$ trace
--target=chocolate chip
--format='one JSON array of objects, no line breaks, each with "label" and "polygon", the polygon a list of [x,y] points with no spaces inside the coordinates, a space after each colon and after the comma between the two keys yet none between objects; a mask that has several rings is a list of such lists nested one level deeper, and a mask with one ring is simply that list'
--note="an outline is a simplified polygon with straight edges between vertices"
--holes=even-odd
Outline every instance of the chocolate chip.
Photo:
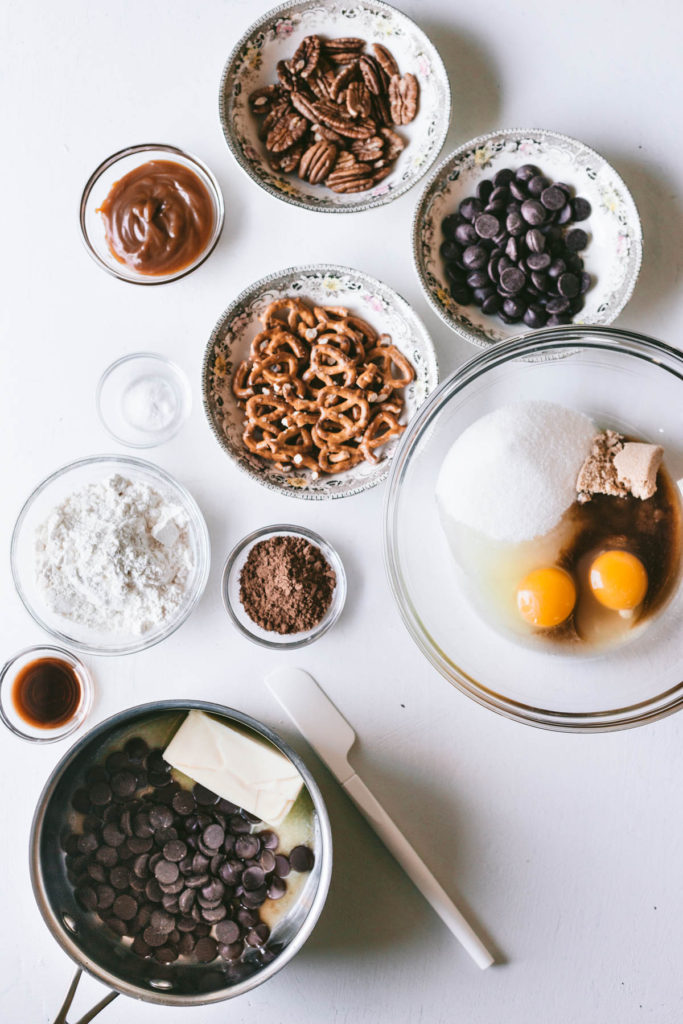
[{"label": "chocolate chip", "polygon": [[535,199],[526,199],[521,206],[521,214],[525,221],[533,226],[538,226],[544,223],[546,219],[546,213],[544,208],[540,202]]},{"label": "chocolate chip", "polygon": [[181,789],[173,795],[172,806],[176,813],[182,816],[186,816],[192,814],[196,807],[196,802],[192,793],[186,790]]},{"label": "chocolate chip", "polygon": [[282,854],[276,854],[276,863],[275,872],[280,878],[284,878],[289,875],[291,868],[289,858]]},{"label": "chocolate chip", "polygon": [[298,845],[290,852],[289,859],[292,869],[298,872],[306,872],[312,869],[314,862],[314,856],[309,847],[302,845]]},{"label": "chocolate chip", "polygon": [[151,912],[150,924],[152,928],[165,935],[170,933],[175,928],[175,918],[165,910],[156,909]]},{"label": "chocolate chip", "polygon": [[187,853],[187,847],[184,842],[176,838],[168,840],[163,847],[163,856],[167,861],[176,862],[181,862]]},{"label": "chocolate chip", "polygon": [[137,779],[134,773],[126,770],[122,770],[113,775],[111,779],[111,790],[118,799],[124,799],[133,795],[137,787]]},{"label": "chocolate chip", "polygon": [[142,936],[138,934],[134,939],[131,948],[137,955],[146,958],[150,956],[152,951],[151,947],[147,944]]},{"label": "chocolate chip", "polygon": [[148,926],[143,933],[143,940],[148,946],[153,948],[158,947],[162,947],[166,942],[166,933],[158,930],[151,926]]},{"label": "chocolate chip", "polygon": [[258,833],[258,836],[264,848],[270,850],[276,850],[279,844],[279,838],[275,832],[271,830],[264,830]]},{"label": "chocolate chip", "polygon": [[202,833],[202,839],[204,843],[209,849],[216,850],[222,846],[225,838],[225,831],[220,825],[214,824],[208,826]]},{"label": "chocolate chip", "polygon": [[101,807],[107,805],[112,800],[112,792],[111,788],[107,782],[102,781],[96,783],[89,788],[88,795],[89,803],[97,807]]},{"label": "chocolate chip", "polygon": [[282,878],[276,875],[269,881],[267,892],[269,898],[275,900],[279,899],[286,893],[286,884]]},{"label": "chocolate chip", "polygon": [[551,185],[543,190],[540,196],[541,203],[547,209],[552,211],[559,210],[567,203],[567,195],[563,190],[555,185]]},{"label": "chocolate chip", "polygon": [[219,943],[230,944],[237,942],[240,937],[240,929],[234,920],[223,920],[216,925],[215,934]]},{"label": "chocolate chip", "polygon": [[234,960],[239,959],[243,951],[243,947],[242,942],[235,942],[230,944],[220,943],[218,945],[218,954],[223,958],[229,960]]},{"label": "chocolate chip", "polygon": [[179,876],[179,870],[178,865],[162,859],[154,866],[154,873],[157,880],[160,884],[168,885],[177,881]]},{"label": "chocolate chip", "polygon": [[158,804],[151,807],[149,814],[149,822],[152,829],[156,832],[157,830],[167,828],[171,826],[173,822],[173,815],[170,809],[166,806],[162,804]]},{"label": "chocolate chip", "polygon": [[209,936],[200,939],[196,944],[194,950],[194,955],[197,960],[201,962],[209,962],[216,958],[217,952],[217,944],[215,940]]},{"label": "chocolate chip", "polygon": [[522,270],[514,267],[504,269],[500,275],[500,282],[505,291],[512,293],[516,293],[522,290],[526,283],[526,278]]},{"label": "chocolate chip", "polygon": [[477,235],[481,238],[486,239],[491,239],[500,231],[500,222],[496,217],[488,213],[482,213],[476,219],[474,223],[474,227]]},{"label": "chocolate chip", "polygon": [[138,908],[137,901],[127,894],[123,894],[116,897],[113,903],[112,910],[115,916],[124,921],[131,921],[136,915]]},{"label": "chocolate chip", "polygon": [[572,213],[574,221],[581,221],[586,219],[592,214],[592,208],[590,202],[584,198],[577,197],[571,200]]},{"label": "chocolate chip", "polygon": [[579,251],[585,249],[588,243],[588,237],[586,233],[583,229],[577,228],[569,231],[566,236],[565,243],[570,252],[574,253]]},{"label": "chocolate chip", "polygon": [[568,298],[572,298],[578,295],[580,290],[580,280],[575,274],[568,272],[561,274],[557,281],[558,290],[561,295]]}]

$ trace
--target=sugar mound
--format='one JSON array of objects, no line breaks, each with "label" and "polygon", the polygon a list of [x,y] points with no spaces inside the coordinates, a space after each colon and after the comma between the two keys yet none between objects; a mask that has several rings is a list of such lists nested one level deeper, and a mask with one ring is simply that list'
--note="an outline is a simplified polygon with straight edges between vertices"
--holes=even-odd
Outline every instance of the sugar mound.
[{"label": "sugar mound", "polygon": [[437,483],[436,494],[441,511],[459,522],[500,541],[519,542],[545,534],[555,526],[576,498],[577,475],[590,449],[596,429],[591,419],[579,412],[545,401],[523,401],[501,407],[477,420],[456,439],[443,462]]}]

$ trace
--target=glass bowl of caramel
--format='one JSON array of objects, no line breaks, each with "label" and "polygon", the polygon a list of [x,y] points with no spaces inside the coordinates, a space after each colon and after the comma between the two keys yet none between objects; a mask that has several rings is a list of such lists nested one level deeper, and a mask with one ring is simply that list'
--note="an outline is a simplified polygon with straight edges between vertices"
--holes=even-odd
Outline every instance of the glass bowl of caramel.
[{"label": "glass bowl of caramel", "polygon": [[58,741],[72,734],[82,725],[92,706],[93,686],[90,674],[83,662],[65,648],[49,645],[27,647],[7,661],[0,671],[0,717],[12,733],[29,741],[46,743]]},{"label": "glass bowl of caramel", "polygon": [[[430,396],[408,428],[393,461],[385,509],[385,557],[390,583],[408,631],[433,666],[457,689],[481,705],[515,721],[563,732],[609,731],[650,722],[683,707],[683,651],[680,627],[683,605],[681,540],[683,536],[683,353],[655,339],[617,329],[575,326],[543,330],[494,346],[459,369]],[[524,493],[523,514],[535,514],[526,495],[541,493],[565,453],[564,434],[549,451],[545,433],[534,437],[534,450],[545,453],[539,487],[510,474],[503,459],[500,474],[485,477],[496,497],[481,508],[481,521],[466,523],[461,513],[463,494],[474,495],[480,462],[489,458],[492,430],[474,452],[468,470],[451,479],[450,510],[443,505],[442,474],[461,438],[505,411],[510,418],[522,404],[542,403],[551,416],[587,417],[586,460],[597,437],[618,435],[628,444],[662,456],[653,495],[594,492],[584,505],[580,487],[583,453],[567,478],[570,497],[561,518],[523,542],[492,539],[483,522],[510,523],[519,513],[518,493]],[[557,582],[576,591],[560,616],[530,625],[522,619],[529,591],[552,610],[562,594]],[[614,602],[609,606],[598,570],[605,565],[611,570]],[[517,439],[501,433],[500,445],[509,461],[517,461]],[[644,592],[629,601],[628,586],[636,582],[636,569],[644,581]],[[548,503],[565,490],[556,482],[546,492]]]},{"label": "glass bowl of caramel", "polygon": [[162,144],[143,144],[129,147],[110,156],[97,167],[85,185],[80,204],[80,223],[83,240],[90,255],[101,268],[121,280],[136,284],[151,285],[167,283],[186,276],[206,260],[217,244],[224,223],[224,204],[218,181],[208,167],[196,157],[176,147]]}]

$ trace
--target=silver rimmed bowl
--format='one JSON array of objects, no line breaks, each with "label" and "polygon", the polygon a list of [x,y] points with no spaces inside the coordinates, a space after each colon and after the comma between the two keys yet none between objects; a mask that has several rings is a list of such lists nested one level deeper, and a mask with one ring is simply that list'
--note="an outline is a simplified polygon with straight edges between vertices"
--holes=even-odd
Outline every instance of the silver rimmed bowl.
[{"label": "silver rimmed bowl", "polygon": [[608,328],[569,327],[544,330],[497,346],[471,360],[440,386],[409,426],[392,466],[385,508],[385,558],[391,586],[408,631],[428,660],[454,687],[483,706],[519,722],[567,732],[612,730],[649,722],[683,707],[683,652],[680,623],[683,612],[683,587],[679,586],[667,605],[628,643],[591,656],[526,648],[479,614],[442,530],[435,494],[436,482],[444,457],[457,437],[481,416],[511,402],[540,399],[565,405],[591,416],[598,429],[610,429],[664,446],[665,467],[683,489],[683,353],[642,335]]},{"label": "silver rimmed bowl", "polygon": [[[404,14],[380,0],[342,1],[297,0],[276,6],[251,26],[235,46],[226,63],[220,84],[219,113],[225,139],[239,165],[258,185],[277,198],[300,207],[326,213],[357,212],[386,204],[406,192],[425,174],[438,156],[448,131],[451,109],[451,96],[447,73],[436,48],[418,25]],[[294,174],[285,174],[272,168],[258,134],[258,126],[247,105],[250,94],[257,89],[277,82],[276,64],[292,56],[303,38],[311,33],[327,37],[363,37],[369,45],[380,42],[392,51],[402,74],[411,71],[419,81],[420,103],[417,115],[412,123],[397,129],[408,143],[390,174],[369,191],[352,194],[338,194],[320,185],[311,185]]]},{"label": "silver rimmed bowl", "polygon": [[587,198],[592,208],[590,218],[577,224],[589,235],[589,244],[581,255],[593,282],[584,297],[586,306],[575,318],[575,323],[598,326],[611,324],[623,309],[633,292],[642,261],[642,230],[636,206],[625,183],[604,158],[581,142],[558,133],[540,129],[505,129],[483,135],[462,145],[441,162],[424,188],[414,216],[413,229],[413,253],[416,270],[426,297],[433,309],[448,327],[473,344],[483,347],[527,333],[530,329],[524,323],[506,324],[496,316],[487,316],[475,304],[461,305],[452,297],[440,248],[443,238],[441,223],[446,215],[456,212],[461,201],[475,194],[477,185],[503,168],[515,169],[526,164],[535,164],[546,178],[568,184],[577,196]]},{"label": "silver rimmed bowl", "polygon": [[271,302],[287,296],[296,296],[323,306],[343,306],[364,319],[380,333],[390,334],[393,343],[412,363],[417,377],[403,392],[405,405],[400,421],[407,424],[438,381],[438,369],[434,347],[425,327],[407,302],[387,285],[359,271],[331,264],[317,264],[280,271],[257,281],[238,296],[220,317],[208,342],[203,364],[202,389],[205,413],[218,443],[239,468],[264,486],[290,496],[307,499],[324,499],[350,496],[376,485],[386,477],[396,443],[395,439],[387,444],[377,465],[363,462],[345,472],[315,477],[308,471],[284,473],[274,462],[264,460],[246,448],[243,441],[244,415],[232,391],[231,383],[235,368],[247,357],[252,340],[263,329],[259,319]]},{"label": "silver rimmed bowl", "polygon": [[[99,1010],[118,993],[154,1003],[175,1006],[193,1006],[213,1003],[244,994],[272,977],[294,957],[310,935],[324,906],[331,878],[332,862],[332,840],[328,814],[317,784],[303,761],[279,736],[262,723],[241,712],[220,705],[192,700],[158,701],[123,711],[94,727],[68,751],[54,769],[38,801],[30,837],[30,869],[34,896],[46,925],[66,954],[78,965],[114,991],[97,1006]],[[84,911],[77,902],[69,879],[61,839],[74,818],[70,803],[74,791],[84,783],[86,772],[122,746],[133,735],[143,735],[151,746],[165,745],[186,711],[199,710],[251,731],[283,753],[301,775],[311,818],[310,829],[315,862],[295,900],[272,928],[268,961],[260,965],[250,958],[234,964],[219,959],[207,964],[181,959],[165,965],[132,953],[129,939],[123,940],[103,926],[94,913]]]},{"label": "silver rimmed bowl", "polygon": [[[109,156],[94,171],[86,183],[81,197],[79,216],[83,241],[89,254],[101,268],[120,280],[141,285],[158,285],[180,279],[198,268],[210,255],[220,238],[224,221],[224,204],[219,184],[212,172],[199,158],[174,146],[163,144],[141,144],[128,147]],[[174,272],[160,275],[141,274],[115,257],[108,244],[100,208],[115,183],[132,170],[152,160],[173,161],[196,175],[207,191],[211,200],[214,218],[211,233],[204,248],[190,264]]]},{"label": "silver rimmed bowl", "polygon": [[[124,456],[105,455],[81,459],[60,468],[39,484],[26,501],[19,514],[12,534],[10,557],[12,574],[17,593],[34,620],[50,634],[70,647],[97,655],[122,655],[144,650],[162,641],[180,627],[196,606],[205,588],[210,568],[210,541],[205,521],[194,499],[182,485],[161,468],[141,459]],[[36,578],[35,563],[36,532],[47,520],[55,508],[76,491],[93,483],[103,482],[116,475],[151,486],[169,502],[182,508],[186,516],[192,563],[182,599],[171,616],[141,634],[130,632],[103,632],[65,617],[48,606]]]}]

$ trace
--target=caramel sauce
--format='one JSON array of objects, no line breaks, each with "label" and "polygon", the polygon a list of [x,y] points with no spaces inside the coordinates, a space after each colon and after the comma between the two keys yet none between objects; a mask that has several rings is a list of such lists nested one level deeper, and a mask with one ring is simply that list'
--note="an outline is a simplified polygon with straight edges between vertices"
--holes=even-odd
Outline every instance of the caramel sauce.
[{"label": "caramel sauce", "polygon": [[77,673],[71,665],[56,657],[38,658],[24,666],[17,675],[12,685],[12,701],[17,714],[28,724],[35,728],[50,729],[59,727],[71,720],[77,711],[82,697],[82,685]]},{"label": "caramel sauce", "polygon": [[152,160],[134,169],[115,182],[98,211],[103,217],[107,242],[114,257],[134,271],[151,276],[160,276],[178,272],[194,263],[208,244],[215,222],[213,204],[209,192],[196,173],[174,161]]}]

